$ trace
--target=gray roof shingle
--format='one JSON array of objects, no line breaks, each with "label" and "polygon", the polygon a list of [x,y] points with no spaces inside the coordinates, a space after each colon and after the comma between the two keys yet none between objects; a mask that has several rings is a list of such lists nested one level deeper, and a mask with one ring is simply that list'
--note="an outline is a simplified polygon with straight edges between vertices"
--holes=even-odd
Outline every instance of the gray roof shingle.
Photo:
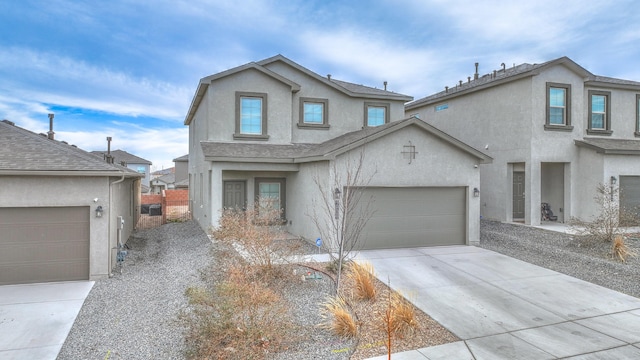
[{"label": "gray roof shingle", "polygon": [[241,143],[200,142],[206,160],[215,161],[244,162],[285,163],[295,163],[322,160],[327,160],[336,155],[395,131],[409,125],[414,124],[473,155],[485,162],[493,161],[489,156],[465,144],[419,119],[413,117],[404,120],[392,122],[384,125],[351,132],[318,144],[275,144]]},{"label": "gray roof shingle", "polygon": [[596,138],[584,138],[581,140],[576,140],[574,141],[577,146],[589,148],[594,150],[599,153],[618,155],[640,155],[640,140],[624,139]]},{"label": "gray roof shingle", "polygon": [[[152,165],[152,162],[150,161],[129,153],[123,150],[112,150],[111,153],[114,159],[114,163],[121,164],[119,163],[124,162],[127,164],[143,164]],[[107,153],[107,151],[91,151],[92,154],[100,156],[102,159]]]},{"label": "gray roof shingle", "polygon": [[105,173],[105,175],[111,175],[124,173],[133,176],[138,176],[135,172],[123,167],[110,164],[87,152],[64,142],[49,139],[45,136],[37,134],[19,127],[8,121],[0,121],[0,172],[4,173],[19,172],[35,172],[49,171]]}]

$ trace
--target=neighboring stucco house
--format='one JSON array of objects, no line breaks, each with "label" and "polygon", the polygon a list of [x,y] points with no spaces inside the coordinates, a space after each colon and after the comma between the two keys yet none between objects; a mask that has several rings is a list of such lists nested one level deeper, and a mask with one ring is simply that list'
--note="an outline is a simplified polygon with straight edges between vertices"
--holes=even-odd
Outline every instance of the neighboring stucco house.
[{"label": "neighboring stucco house", "polygon": [[[143,185],[143,193],[147,193],[150,186],[150,178],[151,176],[150,169],[152,162],[122,150],[114,150],[109,152],[113,158],[113,164],[123,165],[139,173],[145,175],[142,179],[141,185]],[[104,158],[107,154],[107,151],[92,151],[93,154],[100,156]]]},{"label": "neighboring stucco house", "polygon": [[188,165],[188,159],[189,157],[188,154],[177,158],[173,159],[175,171],[175,189],[188,189],[189,182]]},{"label": "neighboring stucco house", "polygon": [[150,192],[153,194],[161,194],[163,190],[175,189],[175,174],[171,172],[170,173],[157,177],[151,180],[151,188]]},{"label": "neighboring stucco house", "polygon": [[594,199],[599,184],[620,188],[624,207],[632,208],[640,204],[640,82],[631,81],[594,75],[567,57],[563,57],[540,64],[523,64],[511,67],[504,66],[484,76],[475,75],[443,91],[407,104],[405,110],[407,115],[414,115],[490,155],[494,160],[492,164],[481,167],[481,214],[486,218],[504,221],[523,221],[527,224],[541,224],[541,203],[548,203],[561,222],[576,217],[588,221],[598,209]]},{"label": "neighboring stucco house", "polygon": [[139,215],[139,193],[141,174],[121,166],[109,164],[94,155],[66,143],[54,140],[52,131],[48,136],[36,134],[16,126],[11,121],[3,120],[0,124],[0,215],[0,285],[11,284],[75,280],[91,280],[109,277],[116,262],[117,242],[119,238],[125,243],[131,233]]},{"label": "neighboring stucco house", "polygon": [[272,199],[281,210],[286,230],[305,239],[316,239],[319,233],[308,214],[314,212],[311,207],[323,200],[321,192],[332,193],[335,187],[344,189],[345,173],[355,169],[346,165],[364,155],[361,171],[369,181],[363,192],[373,196],[376,212],[363,230],[364,248],[382,248],[477,243],[479,239],[479,202],[473,191],[479,186],[479,164],[491,161],[490,157],[416,118],[404,119],[404,105],[411,97],[386,90],[358,85],[319,75],[278,54],[262,61],[250,63],[201,79],[185,120],[189,128],[189,185],[193,217],[205,231],[218,225],[221,208],[246,207],[260,197]]}]

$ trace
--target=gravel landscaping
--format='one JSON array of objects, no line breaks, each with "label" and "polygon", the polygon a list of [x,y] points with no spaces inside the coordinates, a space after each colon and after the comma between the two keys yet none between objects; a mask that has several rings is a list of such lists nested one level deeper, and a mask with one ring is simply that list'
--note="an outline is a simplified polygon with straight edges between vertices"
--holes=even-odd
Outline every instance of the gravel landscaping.
[{"label": "gravel landscaping", "polygon": [[[611,244],[603,241],[589,241],[583,236],[572,235],[520,225],[481,220],[481,232],[480,247],[497,252],[605,287],[636,297],[640,297],[640,257],[629,257],[624,264],[611,255]],[[634,234],[627,237],[626,244],[640,256],[640,242],[638,234]]]},{"label": "gravel landscaping", "polygon": [[[233,250],[218,242],[211,242],[194,221],[164,225],[153,229],[137,231],[128,242],[130,249],[121,274],[117,270],[112,278],[97,281],[84,304],[57,359],[184,359],[187,349],[184,339],[185,327],[178,315],[189,307],[185,291],[189,287],[205,287],[215,281],[217,256],[224,256]],[[480,247],[498,252],[640,298],[640,259],[630,257],[625,264],[610,257],[610,245],[605,243],[588,243],[581,237],[518,225],[482,220]],[[317,305],[332,289],[332,283],[325,279],[293,282],[287,287],[297,325],[301,328],[296,341],[291,343],[287,352],[268,355],[268,359],[348,359],[356,343],[337,338],[315,327],[320,321]],[[640,241],[632,237],[626,241],[630,248],[640,254]]]},{"label": "gravel landscaping", "polygon": [[211,243],[208,238],[194,222],[168,224],[153,229],[138,231],[130,238],[127,244],[130,248],[121,275],[118,270],[112,278],[96,281],[82,308],[58,357],[59,360],[96,359],[184,359],[183,329],[177,318],[180,310],[188,305],[184,294],[186,287],[201,284],[200,270],[209,265],[211,260],[209,253]]}]

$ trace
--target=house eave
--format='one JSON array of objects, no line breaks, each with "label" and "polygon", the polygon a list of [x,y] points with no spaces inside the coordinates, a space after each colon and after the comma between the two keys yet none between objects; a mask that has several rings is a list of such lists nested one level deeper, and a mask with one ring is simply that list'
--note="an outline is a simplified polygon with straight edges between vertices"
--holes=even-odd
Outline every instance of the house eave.
[{"label": "house eave", "polygon": [[486,89],[526,78],[535,76],[539,74],[538,69],[516,75],[500,79],[480,85],[472,87],[466,87],[460,90],[450,89],[448,90],[452,93],[446,95],[422,101],[418,100],[412,103],[405,105],[405,109],[406,111],[433,104],[439,103],[462,96]]},{"label": "house eave", "polygon": [[585,82],[585,87],[592,87],[614,89],[626,90],[635,91],[640,91],[640,85],[628,84],[624,84],[612,82],[590,80]]},{"label": "house eave", "polygon": [[145,176],[143,174],[112,171],[81,171],[59,170],[0,170],[0,176],[53,176],[76,177],[122,177],[123,175],[127,178],[141,178]]},{"label": "house eave", "polygon": [[205,157],[205,161],[218,162],[223,162],[246,163],[276,163],[288,164],[296,162],[294,158],[270,158],[248,157],[220,157],[212,156],[210,157]]}]

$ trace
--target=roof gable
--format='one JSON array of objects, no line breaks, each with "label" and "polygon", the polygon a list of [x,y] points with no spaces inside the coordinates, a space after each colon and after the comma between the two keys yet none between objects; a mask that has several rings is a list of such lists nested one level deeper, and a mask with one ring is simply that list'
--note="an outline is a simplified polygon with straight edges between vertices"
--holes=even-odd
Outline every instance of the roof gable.
[{"label": "roof gable", "polygon": [[201,142],[201,146],[206,160],[213,161],[238,162],[300,163],[334,159],[337,156],[402,129],[410,126],[417,127],[417,130],[426,132],[436,137],[476,158],[482,163],[489,163],[493,161],[491,157],[415,117],[372,128],[366,128],[340,136],[319,144],[298,144],[278,145],[246,143]]},{"label": "roof gable", "polygon": [[413,100],[413,97],[393,92],[355,84],[324,77],[304,67],[281,55],[277,55],[257,62],[253,62],[202,78],[199,83],[184,121],[184,125],[189,125],[210,84],[216,80],[236,74],[243,71],[252,70],[259,71],[291,87],[292,92],[297,92],[301,89],[300,85],[270,69],[269,65],[277,62],[281,62],[338,91],[352,97],[403,101],[404,102]]}]

